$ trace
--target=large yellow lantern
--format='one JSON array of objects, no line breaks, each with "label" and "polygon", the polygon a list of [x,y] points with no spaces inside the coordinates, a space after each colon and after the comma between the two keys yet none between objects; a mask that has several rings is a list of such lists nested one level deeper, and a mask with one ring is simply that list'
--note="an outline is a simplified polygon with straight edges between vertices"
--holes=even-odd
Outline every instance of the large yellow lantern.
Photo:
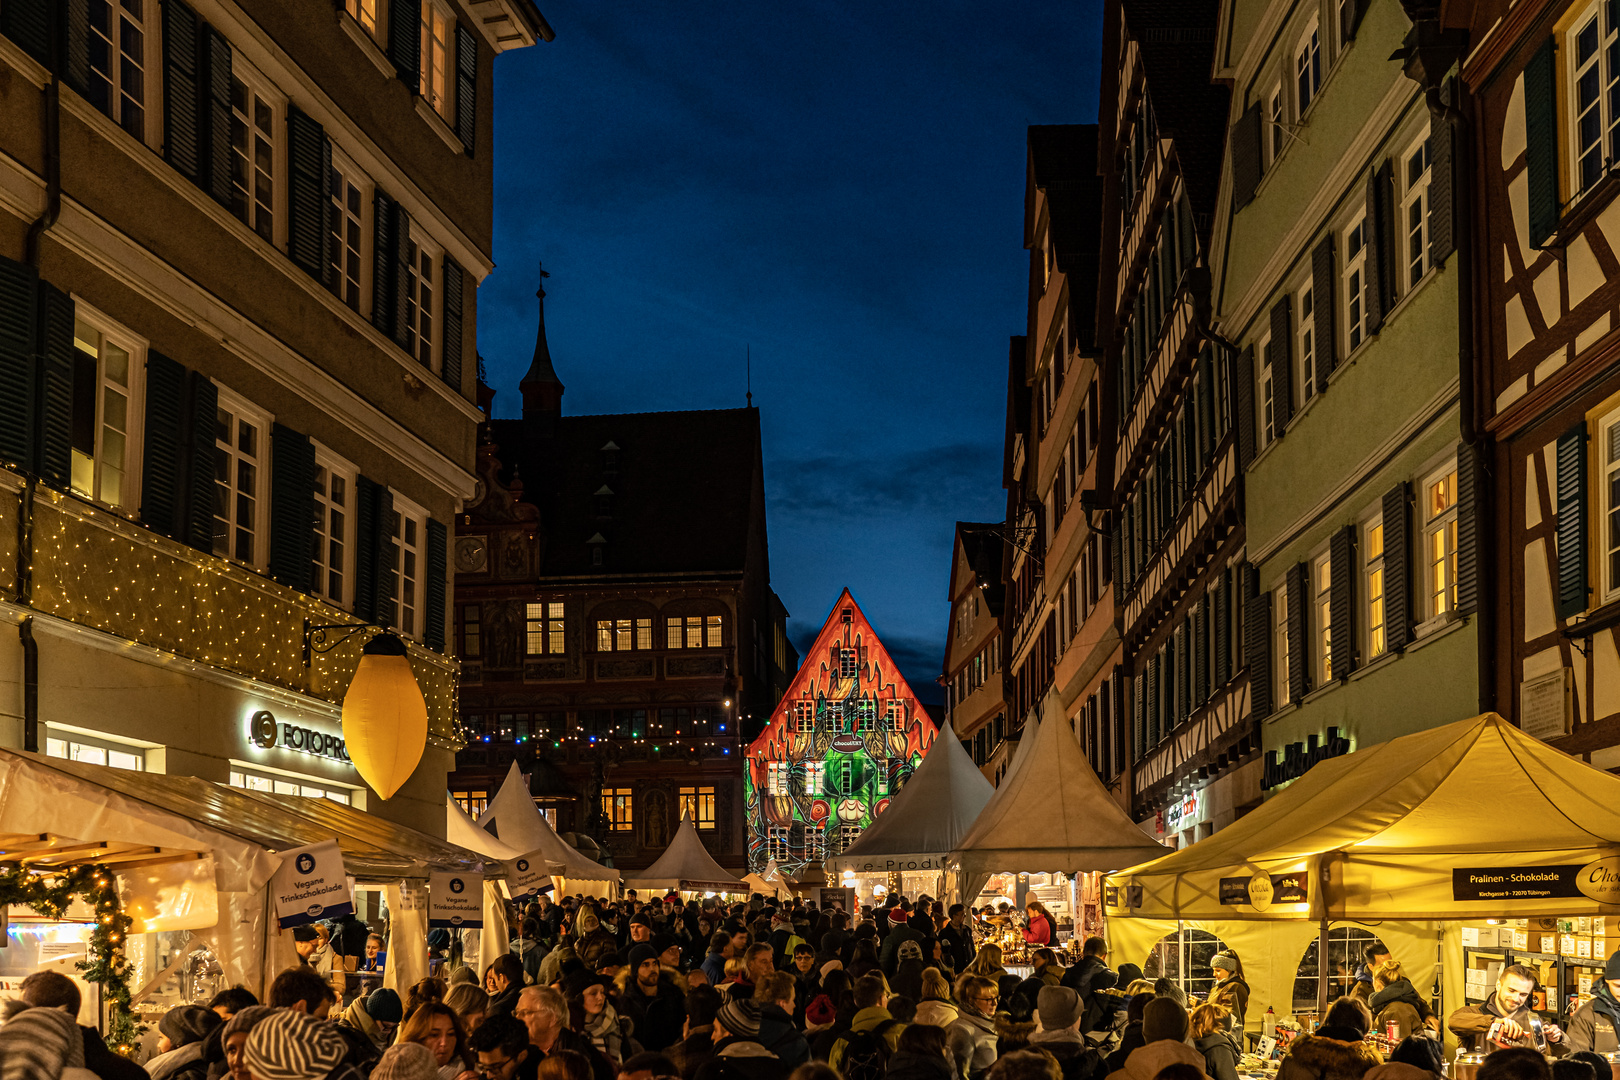
[{"label": "large yellow lantern", "polygon": [[368,640],[342,705],[342,728],[348,754],[360,776],[383,799],[391,798],[410,777],[424,753],[427,731],[426,702],[411,670],[405,646],[395,634],[383,632]]}]

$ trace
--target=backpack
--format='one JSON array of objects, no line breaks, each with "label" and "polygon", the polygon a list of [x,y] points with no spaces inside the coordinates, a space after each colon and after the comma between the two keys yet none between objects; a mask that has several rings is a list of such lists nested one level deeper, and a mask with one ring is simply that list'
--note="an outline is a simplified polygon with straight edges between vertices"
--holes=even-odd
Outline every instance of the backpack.
[{"label": "backpack", "polygon": [[847,1036],[840,1071],[845,1080],[882,1080],[886,1074],[891,1048],[885,1037],[886,1033],[900,1022],[890,1018],[873,1028],[858,1032],[852,1032]]}]

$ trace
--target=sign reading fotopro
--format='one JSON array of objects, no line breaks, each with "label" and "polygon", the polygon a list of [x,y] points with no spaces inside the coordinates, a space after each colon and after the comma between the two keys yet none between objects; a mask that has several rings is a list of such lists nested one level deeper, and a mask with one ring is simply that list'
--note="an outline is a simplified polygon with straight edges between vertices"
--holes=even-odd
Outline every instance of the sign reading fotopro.
[{"label": "sign reading fotopro", "polygon": [[293,849],[282,853],[282,863],[271,883],[276,915],[282,929],[354,912],[353,895],[340,849],[334,840]]},{"label": "sign reading fotopro", "polygon": [[482,875],[474,873],[435,873],[430,876],[429,891],[429,928],[472,929],[482,928]]}]

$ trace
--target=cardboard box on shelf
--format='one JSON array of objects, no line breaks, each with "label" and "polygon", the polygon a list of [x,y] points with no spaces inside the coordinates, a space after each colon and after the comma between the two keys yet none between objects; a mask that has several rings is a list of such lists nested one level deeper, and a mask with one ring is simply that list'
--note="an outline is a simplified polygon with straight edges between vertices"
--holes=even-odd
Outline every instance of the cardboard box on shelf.
[{"label": "cardboard box on shelf", "polygon": [[1512,945],[1513,949],[1529,951],[1529,934],[1527,930],[1515,929],[1511,931],[1512,935]]},{"label": "cardboard box on shelf", "polygon": [[1594,983],[1594,975],[1590,973],[1576,975],[1576,985],[1577,993],[1583,995],[1588,995],[1592,992],[1592,988]]},{"label": "cardboard box on shelf", "polygon": [[1590,917],[1579,917],[1575,919],[1576,925],[1576,932],[1590,934],[1593,930],[1593,919]]},{"label": "cardboard box on shelf", "polygon": [[1493,948],[1496,944],[1494,928],[1485,928],[1469,926],[1463,926],[1460,930],[1461,944],[1466,947],[1479,947],[1484,944],[1483,939],[1488,929],[1491,938],[1489,945]]},{"label": "cardboard box on shelf", "polygon": [[1592,959],[1592,939],[1589,937],[1577,937],[1576,942],[1576,957],[1582,959]]},{"label": "cardboard box on shelf", "polygon": [[1576,940],[1574,935],[1570,933],[1565,933],[1559,935],[1559,946],[1558,951],[1559,955],[1567,957],[1574,957],[1576,954]]},{"label": "cardboard box on shelf", "polygon": [[1536,946],[1534,950],[1545,954],[1553,955],[1557,953],[1558,938],[1557,934],[1539,933],[1535,936]]},{"label": "cardboard box on shelf", "polygon": [[1594,935],[1592,939],[1592,959],[1597,960],[1607,960],[1613,948],[1612,939],[1604,936]]},{"label": "cardboard box on shelf", "polygon": [[1529,927],[1529,918],[1519,918],[1511,921],[1511,925],[1517,928],[1526,929]]}]

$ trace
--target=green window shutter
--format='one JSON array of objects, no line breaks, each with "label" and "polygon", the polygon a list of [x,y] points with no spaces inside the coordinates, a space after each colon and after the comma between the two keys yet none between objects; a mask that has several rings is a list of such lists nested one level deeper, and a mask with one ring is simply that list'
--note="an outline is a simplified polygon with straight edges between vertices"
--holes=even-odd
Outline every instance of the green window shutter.
[{"label": "green window shutter", "polygon": [[1312,306],[1314,365],[1316,369],[1317,392],[1325,392],[1329,378],[1337,364],[1336,312],[1337,308],[1337,279],[1335,263],[1336,238],[1330,233],[1320,241],[1312,253]]},{"label": "green window shutter", "polygon": [[1478,610],[1479,596],[1478,570],[1481,560],[1480,547],[1484,532],[1480,527],[1481,487],[1484,481],[1484,452],[1481,447],[1464,443],[1459,448],[1457,457],[1458,487],[1456,603],[1457,614],[1471,615]]},{"label": "green window shutter", "polygon": [[160,534],[174,538],[180,534],[181,507],[183,503],[182,464],[185,455],[182,438],[186,400],[186,369],[177,362],[153,350],[149,350],[145,370],[144,446],[140,516],[143,523]]},{"label": "green window shutter", "polygon": [[1132,703],[1133,731],[1131,758],[1133,762],[1139,761],[1144,756],[1146,745],[1145,677],[1139,674],[1133,677]]},{"label": "green window shutter", "polygon": [[1393,307],[1395,275],[1398,255],[1394,237],[1393,174],[1391,162],[1387,159],[1368,177],[1365,217],[1366,242],[1364,303],[1368,334],[1376,333],[1381,328],[1384,315]]},{"label": "green window shutter", "polygon": [[334,269],[328,253],[333,211],[331,196],[331,144],[321,125],[295,106],[288,105],[287,116],[289,154],[288,213],[288,254],[294,264],[325,286],[331,287]]},{"label": "green window shutter", "polygon": [[447,543],[448,530],[442,522],[429,518],[426,523],[425,549],[424,553],[425,595],[423,620],[423,642],[427,647],[441,652],[445,650]]},{"label": "green window shutter", "polygon": [[1231,397],[1235,404],[1236,435],[1239,471],[1246,470],[1253,461],[1256,453],[1256,438],[1254,349],[1252,345],[1244,348],[1232,367],[1234,387]]},{"label": "green window shutter", "polygon": [[0,32],[40,64],[51,67],[51,32],[54,13],[51,0],[9,0],[0,6]]},{"label": "green window shutter", "polygon": [[218,388],[210,379],[198,372],[189,373],[187,408],[182,430],[185,453],[182,476],[185,487],[184,534],[177,537],[199,551],[213,552],[216,488],[216,432],[218,421]]},{"label": "green window shutter", "polygon": [[378,187],[375,194],[374,216],[372,302],[372,324],[390,337],[395,337],[396,316],[401,317],[396,300],[399,237],[398,224],[400,211],[396,202]]},{"label": "green window shutter", "polygon": [[182,0],[162,0],[163,34],[162,49],[163,71],[164,157],[169,164],[184,176],[196,183],[202,172],[199,132],[200,109],[199,50],[202,25],[194,10]]},{"label": "green window shutter", "polygon": [[1233,213],[1238,212],[1251,202],[1263,173],[1262,150],[1262,124],[1260,104],[1256,102],[1248,107],[1231,129],[1229,141],[1233,190]]},{"label": "green window shutter", "polygon": [[70,486],[73,425],[73,396],[75,353],[73,342],[75,306],[71,295],[41,280],[38,286],[38,351],[40,359],[39,377],[36,393],[38,423],[37,462],[40,477],[47,483],[65,490]]},{"label": "green window shutter", "polygon": [[1202,705],[1209,697],[1208,635],[1210,608],[1210,597],[1207,593],[1199,601],[1193,613],[1193,676],[1192,699],[1195,704]]},{"label": "green window shutter", "polygon": [[38,341],[38,274],[33,268],[0,256],[0,460],[31,472],[35,471],[37,402],[35,393]]},{"label": "green window shutter", "polygon": [[1292,370],[1292,337],[1291,298],[1284,294],[1272,307],[1269,318],[1273,409],[1273,438],[1281,438],[1293,415]]},{"label": "green window shutter", "polygon": [[419,81],[421,17],[420,0],[387,0],[388,26],[387,56],[396,69],[398,78],[408,86],[413,94],[419,93]]},{"label": "green window shutter", "polygon": [[314,493],[316,463],[314,445],[308,436],[278,423],[272,425],[271,438],[270,508],[268,568],[272,579],[305,594],[310,591],[315,542],[314,518],[318,511]]},{"label": "green window shutter", "polygon": [[1410,593],[1409,582],[1410,550],[1409,494],[1407,482],[1400,482],[1384,495],[1382,501],[1382,522],[1384,557],[1385,630],[1388,652],[1402,652],[1410,640]]},{"label": "green window shutter", "polygon": [[1356,616],[1357,582],[1357,567],[1356,563],[1357,531],[1355,525],[1348,525],[1337,531],[1330,540],[1330,559],[1331,667],[1335,678],[1344,679],[1357,667],[1358,643],[1358,620]]},{"label": "green window shutter", "polygon": [[1541,248],[1556,231],[1560,212],[1558,165],[1558,114],[1557,110],[1558,74],[1554,37],[1548,37],[1531,57],[1524,70],[1524,103],[1526,130],[1526,162],[1528,177],[1528,212],[1529,240],[1532,248]]},{"label": "green window shutter", "polygon": [[1587,530],[1586,458],[1587,454],[1585,424],[1583,420],[1558,437],[1556,448],[1556,492],[1557,496],[1556,529],[1558,587],[1556,608],[1558,617],[1567,620],[1587,610],[1589,598],[1586,534]]},{"label": "green window shutter", "polygon": [[1231,679],[1231,634],[1232,626],[1231,577],[1230,571],[1225,571],[1215,586],[1213,620],[1213,649],[1212,694],[1225,688]]},{"label": "green window shutter", "polygon": [[1271,648],[1270,632],[1273,596],[1269,593],[1251,597],[1244,607],[1244,648],[1249,674],[1250,698],[1250,717],[1261,720],[1273,713],[1272,696]]},{"label": "green window shutter", "polygon": [[381,486],[362,475],[357,477],[355,487],[354,536],[355,568],[353,590],[353,615],[365,622],[377,622],[376,578],[377,572],[378,493]]},{"label": "green window shutter", "polygon": [[[1429,253],[1430,265],[1437,267],[1443,266],[1455,248],[1454,194],[1456,150],[1457,146],[1454,128],[1445,119],[1433,119],[1431,123],[1431,133],[1428,143],[1431,157],[1430,164]],[[1449,84],[1447,90],[1449,94],[1455,84]]]},{"label": "green window shutter", "polygon": [[199,160],[198,185],[221,205],[229,207],[233,198],[232,170],[231,121],[232,49],[225,37],[211,27],[204,26],[199,39],[198,102],[198,152]]},{"label": "green window shutter", "polygon": [[82,96],[86,94],[89,85],[90,61],[89,0],[59,0],[59,16],[63,21],[63,55],[59,57],[60,77],[69,87]]},{"label": "green window shutter", "polygon": [[1288,673],[1291,700],[1297,705],[1311,689],[1308,664],[1309,628],[1308,612],[1310,607],[1308,593],[1310,577],[1306,563],[1298,563],[1287,570],[1288,602],[1285,627],[1289,646]]},{"label": "green window shutter", "polygon": [[464,332],[464,274],[462,269],[451,257],[445,256],[443,262],[441,285],[443,292],[441,375],[443,381],[458,393],[462,392]]},{"label": "green window shutter", "polygon": [[457,61],[455,127],[457,135],[469,156],[473,154],[476,129],[478,52],[476,35],[458,23],[456,29],[456,51]]}]

